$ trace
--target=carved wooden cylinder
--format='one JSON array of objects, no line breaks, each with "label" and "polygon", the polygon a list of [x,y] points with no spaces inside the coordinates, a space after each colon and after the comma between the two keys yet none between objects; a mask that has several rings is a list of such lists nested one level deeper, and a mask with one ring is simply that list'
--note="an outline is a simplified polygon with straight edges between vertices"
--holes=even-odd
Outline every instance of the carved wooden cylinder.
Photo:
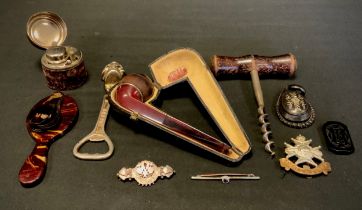
[{"label": "carved wooden cylinder", "polygon": [[295,56],[289,53],[290,54],[286,54],[277,56],[269,56],[247,55],[239,57],[221,56],[215,55],[211,58],[212,66],[211,70],[215,76],[234,75],[249,76],[254,64],[259,76],[264,77],[274,76],[277,77],[293,77],[297,68],[297,62]]}]

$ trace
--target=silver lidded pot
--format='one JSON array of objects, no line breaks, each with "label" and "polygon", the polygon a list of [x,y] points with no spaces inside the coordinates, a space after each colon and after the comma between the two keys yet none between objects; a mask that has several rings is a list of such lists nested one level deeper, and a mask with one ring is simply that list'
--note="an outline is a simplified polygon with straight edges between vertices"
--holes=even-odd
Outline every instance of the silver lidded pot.
[{"label": "silver lidded pot", "polygon": [[27,33],[28,37],[33,44],[38,47],[47,50],[41,59],[41,63],[43,72],[48,82],[49,88],[56,90],[68,90],[75,89],[84,84],[87,79],[88,75],[84,65],[83,55],[81,51],[76,48],[69,46],[62,46],[67,36],[67,28],[65,23],[61,17],[54,13],[45,11],[47,12],[39,12],[32,15],[27,22]]}]

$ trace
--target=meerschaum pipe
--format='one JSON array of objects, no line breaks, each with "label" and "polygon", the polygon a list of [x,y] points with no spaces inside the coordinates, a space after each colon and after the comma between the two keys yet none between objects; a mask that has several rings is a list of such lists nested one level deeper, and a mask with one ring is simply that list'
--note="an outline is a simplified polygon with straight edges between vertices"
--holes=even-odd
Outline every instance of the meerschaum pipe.
[{"label": "meerschaum pipe", "polygon": [[[191,49],[179,49],[166,54],[149,65],[154,78],[154,82],[144,75],[138,74],[132,74],[124,76],[119,83],[115,84],[109,92],[107,97],[115,110],[121,111],[130,114],[130,118],[135,120],[139,119],[197,146],[216,155],[229,161],[236,162],[241,160],[243,156],[249,152],[251,148],[248,138],[232,110],[227,100],[218,84],[201,57],[197,52]],[[223,134],[225,138],[231,145],[225,143],[165,113],[152,105],[152,101],[156,100],[161,90],[186,80],[192,87],[194,91],[212,118]]]},{"label": "meerschaum pipe", "polygon": [[111,94],[112,100],[110,101],[116,102],[116,106],[131,114],[131,119],[140,119],[153,125],[164,128],[167,131],[179,137],[184,136],[194,139],[196,144],[204,145],[218,152],[225,154],[229,153],[230,146],[213,137],[206,134],[171,116],[167,114],[147,103],[145,103],[152,95],[154,90],[151,80],[145,76],[140,74],[131,74],[124,77],[121,81],[119,85],[115,87]]}]

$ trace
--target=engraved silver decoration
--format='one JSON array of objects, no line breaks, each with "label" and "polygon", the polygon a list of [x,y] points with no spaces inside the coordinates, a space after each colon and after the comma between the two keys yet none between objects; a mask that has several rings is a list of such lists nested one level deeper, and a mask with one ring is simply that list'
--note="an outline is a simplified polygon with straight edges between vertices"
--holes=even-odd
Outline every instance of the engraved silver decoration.
[{"label": "engraved silver decoration", "polygon": [[150,186],[155,183],[159,176],[161,179],[165,177],[169,178],[176,172],[171,167],[167,165],[158,167],[156,164],[151,161],[145,160],[144,160],[140,162],[133,168],[121,168],[117,175],[122,181],[130,180],[135,179],[140,186]]},{"label": "engraved silver decoration", "polygon": [[311,126],[315,120],[315,111],[313,107],[307,102],[305,97],[306,93],[305,89],[302,86],[293,84],[295,85],[289,85],[288,88],[284,89],[279,96],[276,106],[276,110],[278,118],[285,124],[291,127],[296,128],[305,128]]}]

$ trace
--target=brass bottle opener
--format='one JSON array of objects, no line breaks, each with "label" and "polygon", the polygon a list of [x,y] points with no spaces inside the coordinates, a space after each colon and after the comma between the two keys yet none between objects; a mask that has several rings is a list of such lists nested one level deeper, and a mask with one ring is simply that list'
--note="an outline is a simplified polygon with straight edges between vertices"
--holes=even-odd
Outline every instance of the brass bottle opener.
[{"label": "brass bottle opener", "polygon": [[[109,158],[113,153],[114,149],[114,145],[109,137],[105,132],[105,125],[110,105],[106,95],[104,95],[102,104],[97,122],[94,130],[82,139],[74,146],[73,153],[77,158],[87,160],[101,160]],[[112,62],[105,67],[102,72],[102,79],[105,83],[105,89],[107,93],[122,77],[124,72],[123,68],[120,64],[116,62]],[[97,153],[93,154],[85,153],[80,153],[79,150],[84,144],[88,142],[88,141],[93,142],[100,142],[105,141],[108,146],[108,150],[106,153],[102,154]]]},{"label": "brass bottle opener", "polygon": [[[106,96],[104,96],[101,108],[96,125],[92,132],[91,132],[77,143],[74,147],[73,149],[73,153],[77,158],[87,160],[101,160],[109,158],[113,153],[114,149],[114,145],[109,137],[105,132],[105,125],[108,114],[109,108],[110,106]],[[84,144],[88,142],[88,141],[93,142],[100,142],[104,141],[106,142],[108,146],[108,150],[106,153],[102,154],[96,153],[92,154],[88,153],[80,153],[79,150]]]}]

